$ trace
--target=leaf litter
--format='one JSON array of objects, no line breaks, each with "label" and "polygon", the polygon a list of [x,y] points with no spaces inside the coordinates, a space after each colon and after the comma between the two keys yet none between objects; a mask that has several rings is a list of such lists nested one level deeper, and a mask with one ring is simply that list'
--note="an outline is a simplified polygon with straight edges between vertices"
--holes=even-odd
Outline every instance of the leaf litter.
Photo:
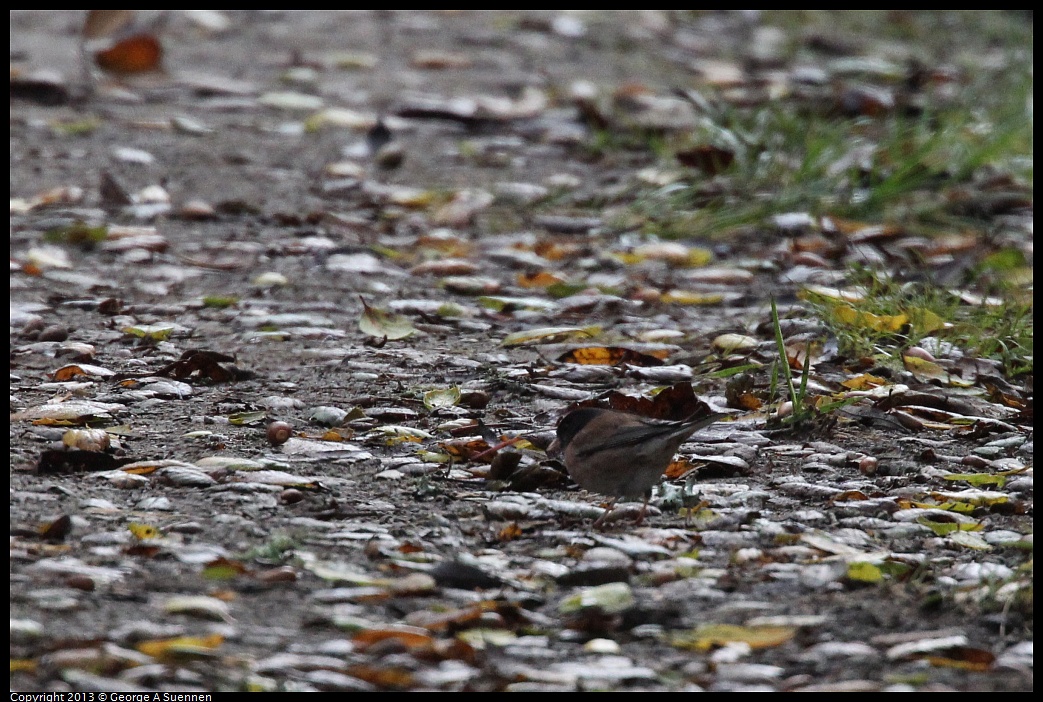
[{"label": "leaf litter", "polygon": [[[1031,640],[1032,369],[1031,312],[1031,153],[986,140],[983,124],[951,133],[946,122],[980,74],[1015,59],[996,44],[986,65],[930,46],[921,24],[947,15],[898,11],[860,16],[874,31],[819,30],[815,13],[605,12],[266,14],[253,23],[173,12],[92,11],[82,32],[103,54],[45,50],[67,34],[44,12],[14,13],[12,50],[12,526],[12,580],[12,689],[474,690],[1031,689],[1022,647]],[[590,530],[604,500],[574,489],[546,451],[566,405],[596,401],[658,417],[705,405],[731,414],[682,448],[640,529],[618,519],[606,535]],[[14,89],[17,62],[89,76],[91,129],[72,129],[74,82]],[[228,49],[272,44],[276,27],[303,39],[272,62],[240,65]],[[914,129],[927,110],[942,134],[979,139],[974,162]],[[922,57],[902,65],[875,33],[895,29]],[[90,159],[42,158],[25,144],[67,149],[74,142]],[[981,13],[985,31],[1017,31],[1017,14]],[[798,183],[782,167],[795,159],[790,131],[808,151]],[[550,64],[541,74],[503,73],[521,55]],[[848,124],[859,124],[858,138],[825,141]],[[767,293],[780,300],[777,346]],[[206,130],[173,128],[188,118]]]}]

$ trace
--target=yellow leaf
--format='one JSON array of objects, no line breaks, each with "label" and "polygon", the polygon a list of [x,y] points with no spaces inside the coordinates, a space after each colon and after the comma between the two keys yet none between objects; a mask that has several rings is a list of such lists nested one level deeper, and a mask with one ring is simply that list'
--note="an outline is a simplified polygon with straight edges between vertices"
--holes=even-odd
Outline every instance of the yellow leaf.
[{"label": "yellow leaf", "polygon": [[570,340],[593,337],[600,333],[601,329],[597,326],[584,328],[572,327],[553,327],[533,329],[510,334],[501,342],[501,346],[519,346],[545,344],[559,343]]},{"label": "yellow leaf", "polygon": [[176,660],[206,654],[222,645],[224,638],[221,634],[213,634],[205,637],[187,636],[141,642],[136,645],[137,650],[159,660]]},{"label": "yellow leaf", "polygon": [[516,277],[518,285],[523,288],[546,288],[556,284],[562,283],[566,280],[558,275],[546,271],[543,271],[532,274],[519,273]]},{"label": "yellow leaf", "polygon": [[956,480],[965,481],[974,486],[979,487],[983,485],[995,485],[999,488],[1003,488],[1006,482],[1007,476],[1003,474],[979,474],[969,473],[967,474],[945,474],[941,477],[945,480],[956,481]]},{"label": "yellow leaf", "polygon": [[123,328],[121,331],[126,334],[152,341],[163,341],[167,340],[176,328],[174,325],[166,324],[141,324]]},{"label": "yellow leaf", "polygon": [[866,390],[886,385],[888,381],[886,379],[869,374],[861,374],[840,383],[843,386],[852,390]]},{"label": "yellow leaf", "polygon": [[723,295],[719,293],[701,293],[692,291],[678,290],[672,290],[663,294],[660,299],[665,303],[673,303],[685,305],[713,305],[720,304],[723,300]]},{"label": "yellow leaf", "polygon": [[388,200],[393,204],[414,208],[424,208],[434,204],[445,197],[431,190],[426,190],[404,186],[393,186],[388,194]]},{"label": "yellow leaf", "polygon": [[618,252],[612,254],[612,257],[625,265],[633,265],[642,261],[644,257],[638,254],[629,252]]},{"label": "yellow leaf", "polygon": [[713,259],[713,255],[711,251],[707,249],[699,247],[692,247],[689,251],[688,256],[684,264],[686,267],[699,267],[707,265]]},{"label": "yellow leaf", "polygon": [[745,626],[725,624],[706,624],[689,633],[676,636],[671,642],[675,647],[700,651],[704,651],[733,642],[746,643],[753,649],[775,647],[784,644],[795,636],[798,628],[789,626]]},{"label": "yellow leaf", "polygon": [[879,582],[883,580],[883,574],[880,568],[872,563],[864,562],[855,562],[848,565],[847,575],[848,579],[856,582],[873,583]]},{"label": "yellow leaf", "polygon": [[909,318],[906,314],[890,315],[878,315],[867,312],[860,311],[849,305],[836,305],[832,311],[838,320],[850,326],[867,329],[879,332],[898,332],[909,322]]},{"label": "yellow leaf", "polygon": [[134,522],[131,522],[127,527],[134,537],[140,540],[154,539],[161,535],[158,528],[152,525]]},{"label": "yellow leaf", "polygon": [[906,368],[916,376],[918,380],[925,381],[934,379],[945,381],[949,380],[949,373],[936,363],[913,356],[904,355],[903,361]]},{"label": "yellow leaf", "polygon": [[945,328],[947,324],[941,317],[932,311],[924,308],[912,308],[907,311],[914,329],[921,334],[929,334],[935,331]]}]

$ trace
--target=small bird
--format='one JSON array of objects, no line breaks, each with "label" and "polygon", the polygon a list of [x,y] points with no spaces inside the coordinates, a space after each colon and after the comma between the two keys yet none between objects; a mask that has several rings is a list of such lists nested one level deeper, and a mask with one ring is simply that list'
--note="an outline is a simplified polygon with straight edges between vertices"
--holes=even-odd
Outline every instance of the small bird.
[{"label": "small bird", "polygon": [[652,486],[658,482],[681,444],[692,434],[725,416],[720,413],[705,414],[703,410],[681,421],[664,421],[613,410],[596,408],[581,408],[568,413],[557,426],[557,443],[569,474],[582,488],[617,498],[593,526],[599,527],[619,498],[645,496],[645,503],[636,521],[640,523],[643,518]]}]

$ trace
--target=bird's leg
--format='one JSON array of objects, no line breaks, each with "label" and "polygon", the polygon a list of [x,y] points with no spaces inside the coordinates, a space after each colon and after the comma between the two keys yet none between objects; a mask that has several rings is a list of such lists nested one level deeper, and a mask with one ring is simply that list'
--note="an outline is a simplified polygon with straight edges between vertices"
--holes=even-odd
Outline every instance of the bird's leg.
[{"label": "bird's leg", "polygon": [[619,498],[618,497],[613,499],[606,509],[604,513],[596,519],[593,525],[593,529],[599,529],[603,526],[606,519],[612,512]]},{"label": "bird's leg", "polygon": [[633,523],[634,526],[641,525],[646,514],[647,509],[651,495],[651,491],[646,492],[644,500],[642,507]]}]

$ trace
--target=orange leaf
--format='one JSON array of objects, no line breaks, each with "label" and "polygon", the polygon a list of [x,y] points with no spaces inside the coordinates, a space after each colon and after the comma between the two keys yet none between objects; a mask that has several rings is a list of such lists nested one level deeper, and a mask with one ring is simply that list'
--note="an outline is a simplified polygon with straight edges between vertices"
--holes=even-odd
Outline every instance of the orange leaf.
[{"label": "orange leaf", "polygon": [[672,480],[677,479],[689,472],[693,467],[691,463],[686,459],[681,458],[670,463],[665,472],[666,479]]},{"label": "orange leaf", "polygon": [[352,641],[363,649],[380,642],[390,639],[397,641],[408,649],[427,648],[433,645],[434,639],[425,631],[421,630],[377,629],[362,630],[353,637]]},{"label": "orange leaf", "polygon": [[763,405],[762,400],[752,393],[743,393],[738,398],[738,408],[752,411],[760,410]]},{"label": "orange leaf", "polygon": [[511,541],[521,537],[524,533],[517,523],[512,523],[504,527],[497,535],[497,540],[503,542]]},{"label": "orange leaf", "polygon": [[71,380],[75,377],[80,376],[87,376],[88,374],[81,369],[78,365],[68,365],[56,370],[53,375],[53,380],[60,382],[65,382]]},{"label": "orange leaf", "polygon": [[547,240],[539,241],[533,246],[533,252],[545,259],[552,261],[556,261],[577,256],[583,252],[583,247],[577,244],[571,243],[560,243]]},{"label": "orange leaf", "polygon": [[162,56],[162,48],[157,38],[150,34],[138,34],[123,40],[108,49],[95,53],[95,61],[100,68],[113,73],[124,74],[142,73],[159,69],[161,64]]},{"label": "orange leaf", "polygon": [[370,683],[382,688],[397,689],[405,689],[414,686],[414,676],[409,670],[399,667],[379,667],[368,665],[354,665],[347,670],[348,675]]},{"label": "orange leaf", "polygon": [[555,284],[564,282],[564,278],[555,274],[544,271],[532,274],[527,274],[519,273],[517,276],[517,282],[520,287],[527,288],[545,288]]},{"label": "orange leaf", "polygon": [[864,493],[858,490],[848,490],[831,498],[834,502],[845,501],[863,501],[869,499]]},{"label": "orange leaf", "polygon": [[651,355],[620,347],[582,347],[565,353],[557,359],[559,362],[589,365],[615,366],[624,363],[631,365],[646,367],[663,365],[663,361],[653,355]]},{"label": "orange leaf", "polygon": [[953,668],[978,672],[985,672],[990,669],[995,660],[995,655],[986,650],[967,647],[954,647],[946,651],[944,655],[934,655],[925,657],[933,666]]},{"label": "orange leaf", "polygon": [[350,439],[353,435],[353,431],[348,428],[329,429],[321,435],[320,440],[335,442],[341,442]]},{"label": "orange leaf", "polygon": [[886,379],[868,374],[862,374],[839,383],[844,387],[854,390],[865,390],[888,384]]},{"label": "orange leaf", "polygon": [[483,439],[477,438],[475,439],[446,441],[439,444],[442,449],[452,456],[466,460],[470,460],[474,457],[487,451],[491,446]]}]

